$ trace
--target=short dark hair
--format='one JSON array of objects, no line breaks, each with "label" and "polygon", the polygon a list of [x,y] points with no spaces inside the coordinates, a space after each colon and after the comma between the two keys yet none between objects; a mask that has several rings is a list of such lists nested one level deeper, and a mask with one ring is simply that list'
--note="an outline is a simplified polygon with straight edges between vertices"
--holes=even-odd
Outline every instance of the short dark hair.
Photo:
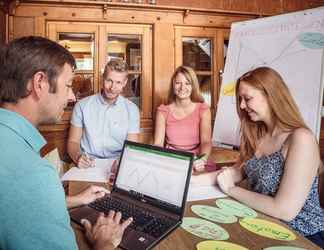
[{"label": "short dark hair", "polygon": [[16,39],[4,46],[0,50],[0,103],[6,102],[17,103],[19,99],[26,97],[31,93],[27,89],[27,83],[36,73],[40,71],[45,73],[48,79],[50,87],[49,91],[52,93],[56,93],[57,78],[62,71],[66,62],[68,64],[74,69],[76,65],[75,60],[70,52],[57,43],[46,38],[34,36],[29,36]]}]

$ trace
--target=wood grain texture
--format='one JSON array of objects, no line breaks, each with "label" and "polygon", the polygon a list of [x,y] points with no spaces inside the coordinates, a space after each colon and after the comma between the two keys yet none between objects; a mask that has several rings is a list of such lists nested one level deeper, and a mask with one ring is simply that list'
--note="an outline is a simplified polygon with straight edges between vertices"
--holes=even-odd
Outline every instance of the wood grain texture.
[{"label": "wood grain texture", "polygon": [[1,44],[5,43],[6,39],[6,17],[5,13],[1,8],[0,10],[0,44]]},{"label": "wood grain texture", "polygon": [[[217,223],[226,230],[227,230],[230,236],[229,242],[238,244],[253,250],[262,249],[266,247],[281,245],[284,246],[296,246],[314,250],[321,249],[297,233],[296,234],[297,238],[293,241],[279,241],[259,236],[242,228],[238,222],[231,224],[225,224]],[[173,232],[159,243],[154,249],[159,250],[196,250],[196,244],[205,240],[189,233],[180,227]],[[87,243],[82,228],[72,222],[72,226],[76,235],[76,238],[79,249],[86,250],[92,249]],[[185,216],[197,217],[191,210],[191,205],[199,204],[200,205],[208,205],[215,206],[215,199],[208,200],[198,201],[192,202],[188,202],[186,206]],[[70,181],[69,184],[69,194],[75,194],[84,189],[91,183]],[[258,218],[267,220],[281,225],[287,228],[287,225],[277,219],[258,213]],[[98,185],[103,185],[102,183]]]}]

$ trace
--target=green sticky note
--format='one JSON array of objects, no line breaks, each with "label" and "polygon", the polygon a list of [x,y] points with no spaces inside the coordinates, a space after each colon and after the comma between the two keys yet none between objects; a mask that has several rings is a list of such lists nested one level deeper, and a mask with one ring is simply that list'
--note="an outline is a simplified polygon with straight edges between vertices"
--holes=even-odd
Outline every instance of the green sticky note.
[{"label": "green sticky note", "polygon": [[193,205],[192,207],[191,205],[191,210],[196,214],[201,217],[215,222],[224,223],[228,224],[229,223],[234,223],[237,221],[237,217],[234,217],[236,216],[224,212],[222,209],[210,206],[204,205]]},{"label": "green sticky note", "polygon": [[216,201],[216,205],[220,208],[226,213],[238,216],[239,217],[249,218],[253,218],[257,217],[257,212],[252,209],[236,201],[227,199],[217,199]]},{"label": "green sticky note", "polygon": [[274,247],[269,247],[262,249],[265,250],[305,250],[307,249],[303,248],[292,246],[272,246]]},{"label": "green sticky note", "polygon": [[230,237],[227,231],[214,223],[201,219],[193,217],[184,217],[181,227],[187,231],[201,238],[205,239],[226,240]]},{"label": "green sticky note", "polygon": [[248,248],[246,248],[237,244],[234,244],[234,243],[219,241],[209,240],[207,241],[203,241],[197,244],[197,250],[248,250]]},{"label": "green sticky note", "polygon": [[273,222],[261,219],[255,218],[244,218],[239,221],[239,222],[242,227],[252,232],[261,236],[277,240],[290,241],[294,240],[296,239],[296,235],[291,231],[287,228],[283,226]]},{"label": "green sticky note", "polygon": [[322,33],[316,32],[305,32],[300,34],[299,33],[298,38],[299,42],[305,47],[311,49],[323,49],[324,47],[324,36]]}]

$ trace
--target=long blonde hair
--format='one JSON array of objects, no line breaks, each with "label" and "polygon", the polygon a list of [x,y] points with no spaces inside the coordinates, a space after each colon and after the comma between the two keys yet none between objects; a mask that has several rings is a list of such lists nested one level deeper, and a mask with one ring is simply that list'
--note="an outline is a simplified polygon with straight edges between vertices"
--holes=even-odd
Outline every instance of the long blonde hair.
[{"label": "long blonde hair", "polygon": [[241,82],[244,81],[244,84],[247,84],[257,89],[262,91],[267,99],[269,106],[271,110],[273,119],[278,127],[286,131],[291,131],[297,128],[307,128],[295,102],[288,88],[279,74],[274,70],[268,67],[259,67],[244,74],[236,81],[236,104],[237,112],[241,122],[240,155],[239,163],[242,163],[253,156],[255,152],[258,140],[268,131],[265,123],[261,121],[255,122],[250,119],[246,111],[240,108],[241,99],[239,95],[239,87]]},{"label": "long blonde hair", "polygon": [[171,78],[171,82],[169,90],[168,99],[167,103],[170,104],[175,101],[176,97],[173,86],[175,81],[176,76],[180,73],[183,74],[188,81],[191,85],[192,87],[191,100],[194,102],[198,102],[203,103],[204,99],[201,94],[198,81],[196,74],[193,69],[187,66],[179,66],[175,71],[172,76]]}]

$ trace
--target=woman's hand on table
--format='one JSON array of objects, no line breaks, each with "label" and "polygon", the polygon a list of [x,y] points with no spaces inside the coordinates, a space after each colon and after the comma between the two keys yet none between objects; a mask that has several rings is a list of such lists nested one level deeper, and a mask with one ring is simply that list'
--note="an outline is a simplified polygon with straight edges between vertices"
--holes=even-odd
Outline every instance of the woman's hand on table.
[{"label": "woman's hand on table", "polygon": [[230,190],[234,187],[235,187],[235,182],[236,170],[232,167],[223,167],[222,169],[218,171],[218,174],[216,178],[217,180],[217,182],[220,188],[224,193],[229,194]]}]

